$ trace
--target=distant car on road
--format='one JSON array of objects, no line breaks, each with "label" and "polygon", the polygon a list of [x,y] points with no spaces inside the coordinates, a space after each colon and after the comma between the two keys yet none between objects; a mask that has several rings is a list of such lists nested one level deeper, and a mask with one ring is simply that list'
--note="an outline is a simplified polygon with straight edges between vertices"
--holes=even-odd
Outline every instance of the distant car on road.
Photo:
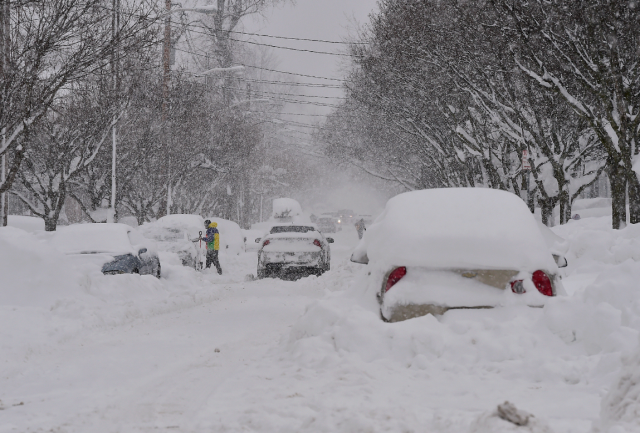
[{"label": "distant car on road", "polygon": [[316,224],[319,230],[323,233],[333,233],[337,232],[337,225],[332,217],[321,217],[317,219],[317,223]]},{"label": "distant car on road", "polygon": [[273,226],[267,235],[261,238],[261,245],[258,255],[257,278],[272,277],[281,277],[293,274],[297,276],[313,274],[320,275],[330,269],[330,248],[329,244],[334,242],[332,238],[325,238],[315,225],[301,225],[284,224]]},{"label": "distant car on road", "polygon": [[395,322],[429,314],[442,314],[452,309],[487,308],[517,303],[533,306],[543,306],[548,298],[564,293],[558,272],[558,267],[536,221],[523,201],[515,195],[504,191],[481,188],[448,188],[416,191],[401,194],[389,200],[383,213],[368,229],[352,255],[352,261],[368,264],[367,289],[379,299],[381,317],[387,321]]},{"label": "distant car on road", "polygon": [[338,222],[339,224],[344,225],[352,225],[355,221],[356,214],[355,214],[353,210],[349,209],[342,209],[337,212]]},{"label": "distant car on road", "polygon": [[79,224],[59,228],[52,239],[53,246],[60,251],[68,255],[81,256],[86,256],[102,264],[101,270],[104,275],[125,274],[155,275],[157,279],[161,277],[161,265],[157,254],[147,246],[143,237],[132,228],[124,224],[113,224],[97,223],[95,224]]}]

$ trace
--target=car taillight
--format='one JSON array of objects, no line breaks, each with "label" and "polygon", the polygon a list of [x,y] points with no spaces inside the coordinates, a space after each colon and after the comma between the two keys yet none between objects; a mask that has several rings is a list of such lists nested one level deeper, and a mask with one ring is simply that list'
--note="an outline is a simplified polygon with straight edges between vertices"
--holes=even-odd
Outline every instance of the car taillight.
[{"label": "car taillight", "polygon": [[532,278],[533,283],[540,293],[547,296],[553,296],[553,291],[552,287],[551,282],[547,274],[540,270],[538,270],[533,273]]},{"label": "car taillight", "polygon": [[525,288],[524,290],[523,280],[518,280],[510,282],[511,288],[513,293],[522,294],[526,292]]},{"label": "car taillight", "polygon": [[385,288],[385,292],[386,292],[406,275],[406,267],[399,267],[397,268],[391,272],[387,280]]},{"label": "car taillight", "polygon": [[321,242],[317,239],[316,238],[313,242],[313,244],[321,248],[322,248],[322,246]]},{"label": "car taillight", "polygon": [[270,244],[270,240],[265,240],[263,244],[263,247],[268,245]]}]

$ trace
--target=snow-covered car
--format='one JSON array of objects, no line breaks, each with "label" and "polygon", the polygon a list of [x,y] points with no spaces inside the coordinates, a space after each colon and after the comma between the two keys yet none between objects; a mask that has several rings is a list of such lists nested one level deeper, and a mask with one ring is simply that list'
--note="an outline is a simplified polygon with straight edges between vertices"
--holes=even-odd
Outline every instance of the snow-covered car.
[{"label": "snow-covered car", "polygon": [[566,267],[568,264],[567,260],[565,256],[569,249],[569,242],[555,233],[548,227],[539,221],[538,226],[551,254],[559,268]]},{"label": "snow-covered car", "polygon": [[368,229],[352,255],[352,261],[368,264],[366,290],[377,296],[382,319],[395,322],[429,314],[441,314],[451,309],[490,308],[519,302],[531,306],[543,306],[549,297],[564,293],[556,264],[535,219],[523,201],[515,195],[504,191],[480,188],[448,188],[416,191],[401,194],[389,200],[384,211]]},{"label": "snow-covered car", "polygon": [[245,246],[245,251],[258,251],[261,246],[260,240],[264,234],[263,230],[257,230],[251,229],[253,230],[242,230],[243,238]]},{"label": "snow-covered car", "polygon": [[218,224],[217,228],[220,234],[220,254],[228,254],[237,255],[245,251],[244,242],[244,237],[238,223],[217,217],[207,217],[207,219]]},{"label": "snow-covered car", "polygon": [[319,275],[330,269],[330,248],[329,244],[334,242],[332,238],[325,238],[315,225],[311,224],[302,225],[284,224],[272,226],[269,232],[261,240],[261,247],[258,253],[257,278],[279,277],[288,273],[299,274],[314,274]]},{"label": "snow-covered car", "polygon": [[202,233],[204,236],[204,220],[200,215],[182,214],[166,215],[154,222],[146,223],[138,228],[139,230],[146,238],[154,240],[158,250],[174,253],[178,255],[183,265],[197,269],[201,269],[205,259],[206,251],[206,247],[202,246],[202,242],[197,241]]},{"label": "snow-covered car", "polygon": [[316,224],[319,230],[324,233],[335,233],[337,230],[337,226],[333,218],[327,217],[320,217],[319,219],[318,217]]},{"label": "snow-covered car", "polygon": [[102,273],[106,275],[121,274],[148,274],[161,278],[161,265],[158,256],[145,243],[144,237],[129,226],[122,224],[115,224],[97,223],[95,224],[82,224],[60,227],[52,238],[51,242],[54,247],[65,254],[73,256],[89,256],[91,260],[100,264]]}]

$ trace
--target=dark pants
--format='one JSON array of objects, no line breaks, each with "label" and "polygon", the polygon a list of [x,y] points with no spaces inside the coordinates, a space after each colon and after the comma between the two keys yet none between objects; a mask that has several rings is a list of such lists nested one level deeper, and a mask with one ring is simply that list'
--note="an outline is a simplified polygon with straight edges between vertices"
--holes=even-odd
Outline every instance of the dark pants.
[{"label": "dark pants", "polygon": [[219,261],[218,257],[219,251],[210,249],[211,250],[207,250],[206,259],[206,268],[210,268],[211,264],[214,264],[217,270],[218,274],[222,275],[222,270]]}]

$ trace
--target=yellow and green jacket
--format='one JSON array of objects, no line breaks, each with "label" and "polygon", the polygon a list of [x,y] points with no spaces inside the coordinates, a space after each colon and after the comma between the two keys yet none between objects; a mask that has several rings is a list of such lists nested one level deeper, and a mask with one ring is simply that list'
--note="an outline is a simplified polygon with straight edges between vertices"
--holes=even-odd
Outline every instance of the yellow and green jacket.
[{"label": "yellow and green jacket", "polygon": [[206,235],[203,239],[207,244],[207,249],[219,251],[219,231],[214,227],[210,227],[206,230]]}]

